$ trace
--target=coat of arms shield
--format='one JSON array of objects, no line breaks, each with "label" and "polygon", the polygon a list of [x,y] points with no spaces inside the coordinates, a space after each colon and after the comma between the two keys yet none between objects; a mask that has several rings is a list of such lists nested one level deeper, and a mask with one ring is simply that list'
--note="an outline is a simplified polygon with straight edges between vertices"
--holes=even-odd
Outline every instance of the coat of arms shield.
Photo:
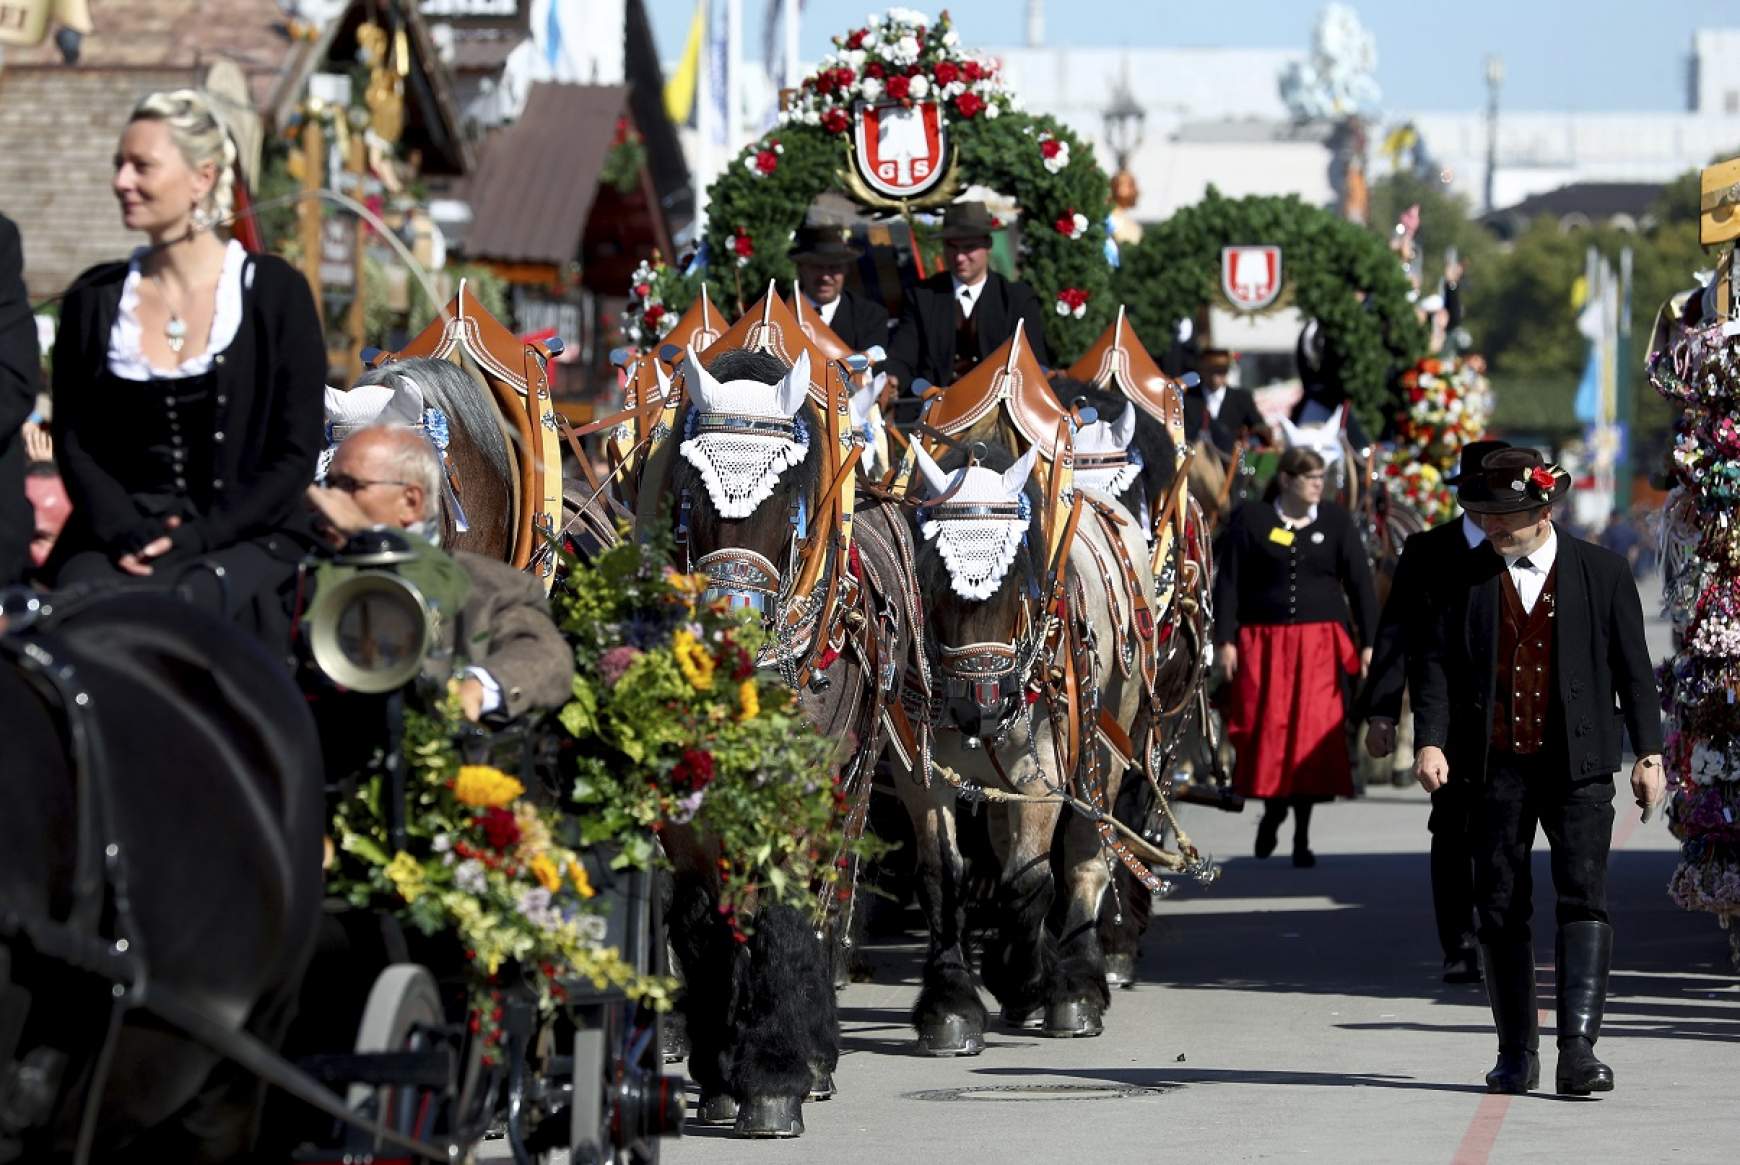
[{"label": "coat of arms shield", "polygon": [[899,102],[858,103],[855,112],[853,160],[860,175],[873,190],[890,198],[911,199],[928,191],[944,177],[947,145],[946,127],[937,102],[926,101],[905,105]]},{"label": "coat of arms shield", "polygon": [[1250,312],[1260,311],[1274,303],[1282,288],[1282,255],[1280,246],[1270,245],[1224,246],[1221,257],[1221,276],[1222,290],[1230,305],[1239,310]]}]

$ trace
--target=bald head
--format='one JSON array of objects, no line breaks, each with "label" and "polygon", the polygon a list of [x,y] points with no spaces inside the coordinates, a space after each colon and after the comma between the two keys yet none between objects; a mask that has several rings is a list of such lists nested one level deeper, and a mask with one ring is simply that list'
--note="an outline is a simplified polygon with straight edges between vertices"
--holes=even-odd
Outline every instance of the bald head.
[{"label": "bald head", "polygon": [[439,457],[427,438],[417,430],[396,426],[368,426],[353,433],[338,447],[327,472],[327,484],[350,494],[360,508],[375,522],[406,529],[437,518],[442,467]]}]

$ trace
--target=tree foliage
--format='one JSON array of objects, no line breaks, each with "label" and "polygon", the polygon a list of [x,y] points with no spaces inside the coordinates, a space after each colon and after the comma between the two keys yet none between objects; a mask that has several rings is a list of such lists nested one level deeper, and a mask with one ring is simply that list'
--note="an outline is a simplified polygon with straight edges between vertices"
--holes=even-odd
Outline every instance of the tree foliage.
[{"label": "tree foliage", "polygon": [[1134,328],[1152,344],[1172,335],[1179,321],[1193,317],[1218,295],[1222,247],[1240,244],[1276,244],[1282,248],[1284,277],[1296,308],[1319,321],[1326,341],[1326,362],[1342,370],[1342,381],[1361,421],[1372,432],[1381,431],[1392,408],[1391,378],[1422,355],[1427,338],[1408,299],[1409,285],[1392,252],[1373,234],[1293,196],[1225,198],[1211,185],[1203,201],[1148,229],[1141,243],[1124,250],[1116,285]]}]

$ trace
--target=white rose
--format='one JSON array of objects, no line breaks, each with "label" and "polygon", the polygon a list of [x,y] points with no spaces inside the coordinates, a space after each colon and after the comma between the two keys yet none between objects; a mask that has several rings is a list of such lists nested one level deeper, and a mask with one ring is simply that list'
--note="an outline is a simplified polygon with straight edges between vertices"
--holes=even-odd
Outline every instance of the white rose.
[{"label": "white rose", "polygon": [[883,82],[875,77],[866,77],[861,82],[859,88],[864,100],[872,102],[876,101],[883,93]]},{"label": "white rose", "polygon": [[1070,315],[1071,310],[1068,304],[1064,300],[1058,299],[1055,303],[1055,312],[1061,316],[1066,316]]},{"label": "white rose", "polygon": [[942,43],[946,46],[951,48],[956,46],[959,42],[958,34],[951,28],[942,36]]},{"label": "white rose", "polygon": [[893,47],[892,54],[897,62],[903,65],[911,64],[917,60],[920,54],[920,46],[916,38],[910,35],[902,35]]},{"label": "white rose", "polygon": [[1083,214],[1078,212],[1073,217],[1074,233],[1076,237],[1082,236],[1088,228],[1089,224],[1088,218]]},{"label": "white rose", "polygon": [[1077,305],[1072,311],[1073,318],[1080,319],[1085,316],[1086,307],[1085,303]]},{"label": "white rose", "polygon": [[841,54],[841,60],[857,74],[862,71],[867,55],[861,48],[857,50],[847,50]]},{"label": "white rose", "polygon": [[1000,114],[1000,110],[999,105],[995,102],[987,102],[982,115],[988,119],[996,119]]},{"label": "white rose", "polygon": [[951,100],[966,91],[966,87],[964,83],[957,80],[946,85],[941,93],[944,100]]},{"label": "white rose", "polygon": [[930,91],[930,83],[927,77],[921,74],[910,77],[909,86],[909,95],[915,99],[922,99]]}]

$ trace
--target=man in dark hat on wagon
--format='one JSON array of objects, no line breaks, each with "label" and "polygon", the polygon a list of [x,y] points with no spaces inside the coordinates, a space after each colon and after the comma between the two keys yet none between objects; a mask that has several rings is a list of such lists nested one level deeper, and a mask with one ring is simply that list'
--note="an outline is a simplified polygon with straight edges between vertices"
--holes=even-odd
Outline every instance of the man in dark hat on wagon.
[{"label": "man in dark hat on wagon", "polygon": [[[1472,514],[1466,514],[1408,538],[1396,568],[1374,642],[1373,658],[1357,706],[1357,717],[1367,722],[1366,749],[1378,760],[1392,755],[1409,675],[1422,661],[1423,641],[1438,604],[1434,593],[1445,580],[1454,579],[1466,559],[1484,548],[1487,536]],[[1443,980],[1450,983],[1476,983],[1481,979],[1475,927],[1473,856],[1470,820],[1472,785],[1453,780],[1431,793],[1430,864],[1433,905],[1443,956]],[[1474,478],[1485,455],[1510,446],[1498,439],[1469,442],[1462,450],[1459,472],[1446,480],[1455,486]]]},{"label": "man in dark hat on wagon", "polygon": [[1017,320],[1024,324],[1024,339],[1043,365],[1051,364],[1051,353],[1044,334],[1044,314],[1038,295],[1025,283],[1006,279],[989,269],[992,232],[998,228],[984,203],[972,201],[948,205],[939,234],[944,243],[945,269],[907,291],[890,346],[890,355],[883,369],[898,388],[908,390],[916,378],[945,388],[1001,346],[1014,333]]},{"label": "man in dark hat on wagon", "polygon": [[1476,476],[1460,484],[1459,501],[1486,533],[1488,550],[1466,555],[1452,582],[1434,596],[1435,617],[1427,628],[1415,692],[1416,776],[1429,793],[1458,780],[1472,790],[1477,914],[1487,988],[1498,1036],[1498,1060],[1485,1082],[1492,1093],[1524,1093],[1540,1083],[1530,858],[1537,822],[1548,836],[1557,902],[1557,1092],[1576,1096],[1614,1088],[1614,1073],[1594,1053],[1604,1011],[1613,938],[1606,907],[1606,875],[1614,815],[1614,774],[1622,763],[1621,721],[1636,756],[1630,787],[1646,817],[1665,792],[1659,699],[1647,650],[1641,604],[1629,567],[1621,557],[1572,536],[1551,520],[1551,506],[1569,491],[1570,476],[1532,450],[1511,448],[1487,453]]},{"label": "man in dark hat on wagon", "polygon": [[886,310],[880,303],[845,288],[848,272],[863,252],[850,242],[850,230],[840,227],[806,226],[798,232],[792,257],[797,266],[800,289],[824,324],[855,352],[864,352],[876,346],[886,347],[889,341],[889,318]]},{"label": "man in dark hat on wagon", "polygon": [[1228,382],[1233,360],[1230,352],[1221,348],[1207,348],[1200,352],[1196,364],[1200,382],[1186,390],[1184,401],[1184,420],[1186,439],[1193,443],[1205,438],[1221,453],[1230,457],[1238,439],[1248,436],[1265,445],[1270,443],[1268,425],[1249,390],[1231,387]]}]

